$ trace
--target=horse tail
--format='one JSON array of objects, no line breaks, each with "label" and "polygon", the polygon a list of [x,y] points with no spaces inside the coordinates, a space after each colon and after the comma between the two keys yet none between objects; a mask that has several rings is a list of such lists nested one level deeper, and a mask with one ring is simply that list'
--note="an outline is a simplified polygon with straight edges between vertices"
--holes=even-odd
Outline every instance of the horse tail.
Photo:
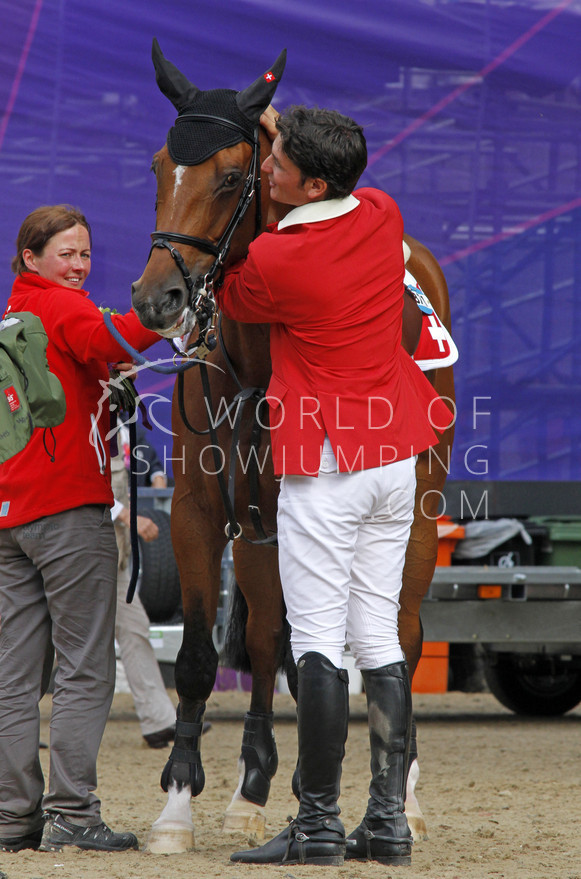
[{"label": "horse tail", "polygon": [[[250,659],[246,647],[246,631],[248,616],[248,606],[245,598],[237,583],[233,581],[230,588],[228,615],[223,654],[226,666],[242,672],[251,673]],[[294,666],[290,648],[290,627],[286,619],[286,611],[283,604],[283,634],[277,664],[277,670],[289,671],[289,666]]]},{"label": "horse tail", "polygon": [[230,585],[227,625],[224,646],[225,663],[227,667],[243,672],[251,672],[250,661],[245,644],[246,628],[248,617],[248,606],[243,594],[235,580]]}]

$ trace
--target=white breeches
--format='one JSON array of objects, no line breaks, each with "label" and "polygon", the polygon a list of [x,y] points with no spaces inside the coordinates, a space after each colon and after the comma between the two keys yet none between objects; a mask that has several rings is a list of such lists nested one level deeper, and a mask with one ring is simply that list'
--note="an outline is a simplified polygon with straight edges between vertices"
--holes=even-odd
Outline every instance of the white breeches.
[{"label": "white breeches", "polygon": [[310,650],[324,654],[336,667],[341,667],[344,648],[348,644],[358,669],[371,669],[404,659],[399,642],[397,619],[404,561],[413,515],[416,482],[414,457],[377,468],[350,473],[324,472],[333,466],[334,456],[326,439],[319,478],[290,475],[282,478],[278,509],[279,563],[288,620],[292,628],[291,641],[295,661]]}]

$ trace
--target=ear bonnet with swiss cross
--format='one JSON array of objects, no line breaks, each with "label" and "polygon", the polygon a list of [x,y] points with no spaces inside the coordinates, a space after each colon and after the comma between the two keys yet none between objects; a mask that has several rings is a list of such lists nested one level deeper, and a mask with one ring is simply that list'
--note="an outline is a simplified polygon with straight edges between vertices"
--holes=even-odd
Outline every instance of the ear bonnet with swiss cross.
[{"label": "ear bonnet with swiss cross", "polygon": [[[254,133],[262,113],[270,104],[282,75],[286,62],[286,49],[282,51],[273,66],[243,91],[238,92],[229,89],[199,90],[170,62],[164,57],[156,39],[153,39],[152,56],[158,85],[163,94],[171,101],[179,114],[174,125],[168,133],[167,144],[171,159],[178,165],[195,165],[203,162],[218,151],[234,145],[244,140],[252,144],[254,140]],[[236,128],[203,119],[193,118],[191,113],[223,118],[235,124]]]}]

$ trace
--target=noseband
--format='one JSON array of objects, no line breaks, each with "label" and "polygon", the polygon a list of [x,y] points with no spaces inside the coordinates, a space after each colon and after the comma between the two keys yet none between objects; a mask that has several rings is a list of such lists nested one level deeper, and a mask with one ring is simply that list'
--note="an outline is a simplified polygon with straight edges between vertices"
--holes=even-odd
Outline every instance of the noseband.
[{"label": "noseband", "polygon": [[[239,200],[231,218],[217,243],[207,239],[175,232],[155,231],[151,236],[153,242],[150,255],[155,247],[168,249],[181,273],[189,295],[189,305],[193,311],[200,330],[200,335],[196,345],[207,344],[210,349],[215,347],[215,338],[206,338],[206,334],[212,322],[216,308],[213,290],[217,274],[223,267],[227,258],[235,231],[241,223],[251,202],[255,199],[255,237],[260,233],[262,223],[261,194],[259,127],[255,127],[252,143],[248,138],[246,131],[235,122],[218,116],[191,113],[180,115],[179,119],[195,119],[216,124],[233,129],[241,134],[244,141],[252,144],[252,156],[248,172]],[[214,256],[214,262],[203,278],[201,284],[195,285],[184,259],[173,243],[188,245]]]}]

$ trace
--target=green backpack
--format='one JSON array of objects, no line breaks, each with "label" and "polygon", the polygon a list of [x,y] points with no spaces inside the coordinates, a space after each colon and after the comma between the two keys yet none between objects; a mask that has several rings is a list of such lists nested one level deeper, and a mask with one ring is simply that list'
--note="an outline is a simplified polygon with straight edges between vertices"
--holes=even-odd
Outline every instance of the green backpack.
[{"label": "green backpack", "polygon": [[[66,412],[66,401],[61,382],[49,369],[46,353],[48,338],[39,317],[28,312],[8,313],[0,323],[0,464],[22,451],[30,439],[34,428],[51,428],[62,423]],[[47,452],[54,461],[54,453]]]}]

